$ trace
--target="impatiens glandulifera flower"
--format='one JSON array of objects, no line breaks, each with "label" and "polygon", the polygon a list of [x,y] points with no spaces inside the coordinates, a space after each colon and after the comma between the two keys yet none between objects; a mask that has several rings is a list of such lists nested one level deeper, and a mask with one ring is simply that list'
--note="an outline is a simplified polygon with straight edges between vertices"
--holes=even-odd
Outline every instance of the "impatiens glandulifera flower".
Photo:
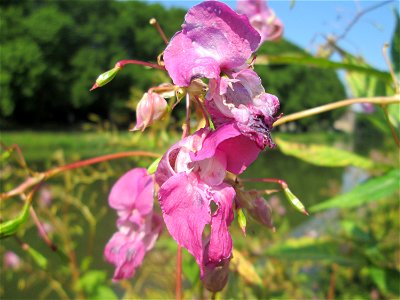
[{"label": "impatiens glandulifera flower", "polygon": [[118,230],[106,245],[104,253],[106,260],[116,266],[116,268],[113,279],[118,280],[132,277],[137,269],[141,264],[145,255],[153,246],[161,231],[162,225],[160,216],[153,214],[153,205],[154,183],[153,177],[147,174],[146,169],[140,168],[136,168],[126,173],[116,182],[111,191],[109,197],[109,204],[112,208],[116,209],[119,217],[117,221]]},{"label": "impatiens glandulifera flower", "polygon": [[278,112],[280,105],[278,98],[271,94],[266,93],[256,72],[249,68],[245,68],[236,72],[229,72],[224,76],[216,80],[210,80],[209,86],[209,90],[206,96],[206,103],[207,107],[216,128],[228,122],[234,122],[242,133],[254,140],[261,149],[274,146],[270,134],[273,124],[276,119],[274,116]]},{"label": "impatiens glandulifera flower", "polygon": [[167,101],[163,97],[157,93],[149,91],[149,92],[144,94],[142,98],[139,102],[136,109],[136,126],[132,129],[133,131],[138,130],[144,131],[145,128],[155,121],[161,119],[166,112],[168,107]]},{"label": "impatiens glandulifera flower", "polygon": [[266,0],[238,0],[237,10],[238,12],[247,15],[252,26],[258,31],[261,36],[261,44],[265,41],[272,41],[280,39],[282,37],[284,28],[282,23],[276,16],[274,11],[268,7]]},{"label": "impatiens glandulifera flower", "polygon": [[256,30],[251,26],[247,17],[236,13],[225,4],[215,1],[205,1],[189,10],[185,17],[185,21],[181,31],[177,32],[171,40],[164,52],[164,56],[165,67],[173,81],[177,85],[183,87],[189,86],[192,80],[196,78],[208,78],[219,79],[220,73],[240,67],[248,60],[254,51],[258,48],[260,41],[260,36]]},{"label": "impatiens glandulifera flower", "polygon": [[[260,151],[259,147],[250,139],[242,135],[238,129],[232,124],[228,124],[213,132],[208,129],[202,129],[182,140],[170,148],[160,161],[156,174],[156,180],[160,187],[158,196],[164,219],[168,230],[177,243],[186,248],[195,258],[201,270],[201,275],[204,276],[204,266],[217,266],[221,262],[230,258],[232,249],[232,241],[228,229],[234,217],[232,207],[235,194],[233,187],[223,181],[227,170],[238,175],[245,170],[247,166],[255,160]],[[203,235],[204,228],[207,224],[211,224],[211,233],[207,238],[209,242],[206,250]],[[216,211],[212,210],[211,205],[216,206]]]}]

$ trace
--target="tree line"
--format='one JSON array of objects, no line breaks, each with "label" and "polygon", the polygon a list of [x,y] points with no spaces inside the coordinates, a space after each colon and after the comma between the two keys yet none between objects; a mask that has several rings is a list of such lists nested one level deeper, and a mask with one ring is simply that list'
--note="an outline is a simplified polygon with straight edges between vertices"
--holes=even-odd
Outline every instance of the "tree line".
[{"label": "tree line", "polygon": [[[157,84],[168,81],[168,77],[161,71],[147,70],[139,66],[128,66],[118,74],[118,78],[105,87],[90,93],[89,89],[99,74],[113,67],[116,62],[123,59],[135,59],[153,62],[166,46],[156,31],[149,23],[149,18],[156,17],[168,37],[172,37],[175,32],[180,29],[186,11],[179,8],[166,8],[161,5],[135,1],[1,1],[0,12],[1,31],[0,74],[0,107],[1,127],[8,129],[18,126],[76,126],[87,120],[89,113],[94,113],[115,123],[123,126],[133,121],[134,115],[129,105],[140,99],[140,93]],[[276,65],[274,66],[257,66],[257,72],[261,75],[266,91],[275,94],[280,98],[285,114],[324,103],[327,99],[331,101],[344,98],[344,89],[335,72],[328,70],[320,70],[298,66]],[[287,52],[305,52],[285,39],[277,43],[265,43],[258,52],[274,55]],[[320,120],[336,117],[331,113],[323,116]],[[308,121],[302,121],[302,126],[307,127]]]}]

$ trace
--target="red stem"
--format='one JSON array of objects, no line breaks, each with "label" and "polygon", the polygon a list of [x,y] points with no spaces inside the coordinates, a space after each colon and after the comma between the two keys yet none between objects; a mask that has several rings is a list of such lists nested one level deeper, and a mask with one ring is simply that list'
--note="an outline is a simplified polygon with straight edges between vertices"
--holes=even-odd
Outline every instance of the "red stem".
[{"label": "red stem", "polygon": [[161,155],[155,153],[143,151],[130,151],[128,152],[122,152],[113,154],[105,155],[73,163],[63,166],[52,169],[44,173],[46,177],[50,177],[67,170],[70,170],[98,163],[105,161],[122,158],[134,156],[145,156],[157,158]]},{"label": "red stem", "polygon": [[159,65],[154,63],[146,62],[135,60],[123,60],[116,63],[115,67],[119,68],[123,68],[125,65],[130,64],[141,65],[157,69],[164,70],[164,71],[166,70],[165,67]]},{"label": "red stem", "polygon": [[127,152],[123,152],[101,156],[81,161],[76,162],[63,166],[52,169],[42,173],[38,173],[35,177],[29,177],[22,183],[17,187],[12,190],[5,193],[0,194],[0,200],[4,200],[14,196],[22,193],[29,188],[36,185],[41,182],[47,179],[64,171],[78,168],[102,162],[110,160],[123,158],[127,157],[138,156],[144,156],[157,158],[161,156],[157,153],[142,151],[131,151]]},{"label": "red stem", "polygon": [[282,189],[284,189],[288,188],[288,187],[287,183],[283,180],[282,179],[270,178],[238,178],[239,181],[244,182],[269,182],[276,183],[280,185],[281,185]]},{"label": "red stem", "polygon": [[48,246],[53,250],[51,251],[57,251],[57,246],[52,242],[48,236],[46,231],[40,221],[35,211],[31,205],[30,210],[30,214],[34,222],[38,229],[40,235]]}]

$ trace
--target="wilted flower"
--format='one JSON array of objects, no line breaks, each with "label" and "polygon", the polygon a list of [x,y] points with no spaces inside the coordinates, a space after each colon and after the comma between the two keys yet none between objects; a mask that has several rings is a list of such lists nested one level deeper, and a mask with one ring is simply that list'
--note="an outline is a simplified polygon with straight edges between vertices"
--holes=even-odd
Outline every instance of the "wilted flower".
[{"label": "wilted flower", "polygon": [[270,134],[274,122],[280,106],[278,98],[271,94],[265,93],[260,77],[251,69],[245,68],[241,70],[226,73],[226,76],[216,80],[210,80],[209,87],[209,91],[206,96],[206,105],[216,127],[229,122],[234,122],[241,132],[256,142],[258,146],[262,149],[267,146],[274,147]]},{"label": "wilted flower", "polygon": [[104,253],[107,260],[116,266],[116,270],[112,279],[116,280],[127,278],[133,276],[138,266],[140,266],[146,253],[152,248],[161,230],[161,218],[157,215],[153,214],[153,201],[154,185],[152,176],[148,175],[146,169],[138,168],[130,171],[125,174],[116,182],[111,191],[109,198],[109,203],[112,208],[116,209],[119,217],[117,222],[118,230],[106,245]]},{"label": "wilted flower", "polygon": [[145,93],[142,98],[139,102],[136,109],[136,125],[132,130],[139,130],[143,131],[149,125],[155,121],[161,119],[167,110],[168,105],[166,101],[162,96],[157,93],[151,92],[149,90],[149,93]]},{"label": "wilted flower", "polygon": [[252,26],[260,33],[261,37],[261,44],[265,41],[276,40],[280,38],[283,34],[283,25],[281,21],[277,18],[274,11],[267,6],[267,1],[263,0],[238,0],[237,12],[247,15]]},{"label": "wilted flower", "polygon": [[7,251],[4,255],[4,267],[7,268],[14,270],[18,269],[21,265],[21,260],[19,256],[13,252],[11,251]]}]

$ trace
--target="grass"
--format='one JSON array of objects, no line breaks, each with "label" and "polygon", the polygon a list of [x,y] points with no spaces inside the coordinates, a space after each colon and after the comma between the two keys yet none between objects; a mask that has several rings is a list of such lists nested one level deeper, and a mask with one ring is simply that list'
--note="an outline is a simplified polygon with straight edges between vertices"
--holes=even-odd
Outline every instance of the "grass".
[{"label": "grass", "polygon": [[122,132],[55,132],[47,131],[43,132],[31,131],[15,131],[11,132],[3,132],[1,135],[1,142],[8,146],[15,144],[19,145],[27,161],[46,161],[52,158],[58,152],[62,151],[65,158],[69,159],[86,158],[123,151],[163,149],[166,145],[165,141],[159,139],[155,139],[151,135],[141,135],[140,133]]}]

